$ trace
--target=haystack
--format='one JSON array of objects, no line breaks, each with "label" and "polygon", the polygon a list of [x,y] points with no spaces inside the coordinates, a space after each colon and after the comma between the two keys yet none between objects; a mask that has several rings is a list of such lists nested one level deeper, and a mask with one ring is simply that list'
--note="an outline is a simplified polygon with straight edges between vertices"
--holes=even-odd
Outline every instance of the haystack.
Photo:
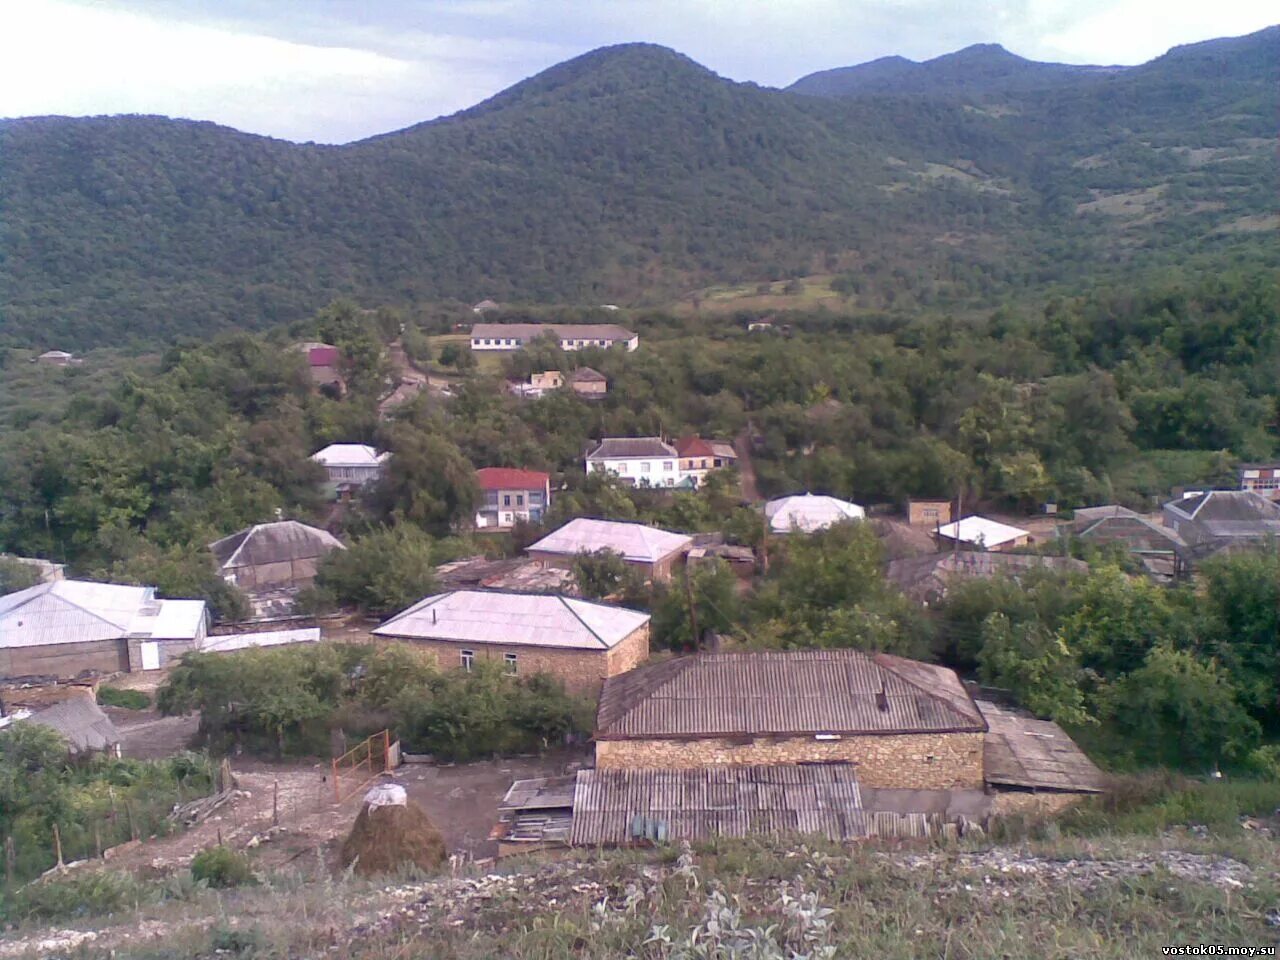
[{"label": "haystack", "polygon": [[341,860],[345,867],[354,867],[355,872],[365,876],[393,872],[409,863],[423,869],[434,869],[446,859],[447,853],[442,835],[422,809],[409,801],[403,787],[396,784],[379,784],[368,791],[350,834],[341,848]]}]

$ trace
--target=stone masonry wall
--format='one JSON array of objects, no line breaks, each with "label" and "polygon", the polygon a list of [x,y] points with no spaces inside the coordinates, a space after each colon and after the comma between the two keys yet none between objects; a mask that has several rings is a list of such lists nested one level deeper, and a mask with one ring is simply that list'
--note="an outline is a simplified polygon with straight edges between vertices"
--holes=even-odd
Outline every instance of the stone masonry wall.
[{"label": "stone masonry wall", "polygon": [[477,661],[495,661],[500,665],[504,663],[504,655],[509,653],[517,656],[517,674],[523,676],[544,673],[561,679],[569,692],[597,698],[605,678],[630,669],[648,657],[649,630],[647,624],[610,649],[600,651],[441,640],[391,640],[398,643],[407,643],[418,649],[434,654],[441,669],[456,669],[462,666],[461,651],[471,649]]},{"label": "stone masonry wall", "polygon": [[855,765],[859,782],[867,787],[932,789],[981,788],[984,782],[982,733],[950,733],[847,736],[838,740],[817,740],[811,737],[759,737],[740,740],[721,738],[694,739],[598,740],[596,744],[596,766],[600,768],[696,768],[718,765],[742,766],[810,762],[848,762]]}]

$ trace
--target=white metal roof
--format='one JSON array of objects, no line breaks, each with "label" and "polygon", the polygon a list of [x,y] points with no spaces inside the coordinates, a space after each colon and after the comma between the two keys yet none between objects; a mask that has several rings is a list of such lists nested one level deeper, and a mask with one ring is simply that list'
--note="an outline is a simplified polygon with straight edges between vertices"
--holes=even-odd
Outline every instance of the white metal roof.
[{"label": "white metal roof", "polygon": [[807,533],[825,529],[841,521],[865,519],[865,509],[859,505],[830,496],[806,494],[790,496],[769,501],[765,508],[765,515],[770,521],[770,527],[773,532],[784,533],[794,530]]},{"label": "white metal roof", "polygon": [[942,525],[938,530],[939,535],[945,538],[983,546],[989,548],[1001,545],[1030,535],[1029,531],[998,522],[981,516],[973,515],[952,523]]},{"label": "white metal roof", "polygon": [[206,637],[200,648],[201,652],[226,653],[247,649],[316,642],[320,641],[321,631],[319,627],[290,630],[246,633]]},{"label": "white metal roof", "polygon": [[205,601],[159,601],[154,598],[154,588],[73,580],[60,580],[34,586],[0,598],[0,647],[10,648],[84,642],[133,636],[152,636],[157,625],[163,629],[162,639],[194,638],[204,615]]},{"label": "white metal roof", "polygon": [[310,458],[326,466],[375,466],[381,464],[391,455],[387,452],[378,452],[374,447],[364,444],[336,443],[329,445],[313,454]]},{"label": "white metal roof", "polygon": [[457,591],[428,597],[392,618],[372,631],[374,635],[415,639],[436,639],[466,642],[598,650],[611,648],[648,622],[651,617],[643,612],[559,596],[477,591]]},{"label": "white metal roof", "polygon": [[635,523],[582,518],[576,518],[528,547],[527,550],[570,555],[606,550],[621,554],[624,559],[637,562],[656,562],[692,544],[691,537]]}]

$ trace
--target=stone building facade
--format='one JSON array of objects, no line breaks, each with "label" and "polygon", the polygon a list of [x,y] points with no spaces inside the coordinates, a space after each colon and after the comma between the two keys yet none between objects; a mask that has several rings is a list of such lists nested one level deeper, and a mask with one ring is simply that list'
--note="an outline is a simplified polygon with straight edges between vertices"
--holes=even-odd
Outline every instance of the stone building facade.
[{"label": "stone building facade", "polygon": [[982,788],[984,781],[983,755],[984,734],[980,732],[922,733],[827,737],[801,736],[755,736],[688,739],[598,739],[596,745],[596,766],[600,768],[683,769],[720,765],[739,766],[810,763],[849,763],[855,767],[859,783],[869,787],[927,789]]}]

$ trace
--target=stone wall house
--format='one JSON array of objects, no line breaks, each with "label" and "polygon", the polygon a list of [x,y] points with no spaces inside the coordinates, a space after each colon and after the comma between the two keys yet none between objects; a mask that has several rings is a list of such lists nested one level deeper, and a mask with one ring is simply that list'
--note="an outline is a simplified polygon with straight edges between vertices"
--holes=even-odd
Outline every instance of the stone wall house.
[{"label": "stone wall house", "polygon": [[608,381],[604,375],[590,367],[581,367],[574,370],[570,375],[568,381],[570,388],[576,395],[590,399],[598,399],[608,394]]},{"label": "stone wall house", "polygon": [[342,543],[325,530],[295,521],[287,520],[254,525],[211,543],[209,548],[224,580],[250,593],[266,588],[286,587],[300,589],[312,585],[320,561],[332,551],[345,549]]},{"label": "stone wall house", "polygon": [[674,768],[844,762],[855,766],[859,782],[870,787],[932,789],[981,788],[984,783],[984,736],[988,723],[952,670],[882,654],[872,655],[852,650],[703,654],[652,664],[605,682],[595,732],[597,768]]},{"label": "stone wall house", "polygon": [[70,679],[85,675],[158,669],[189,650],[198,649],[207,632],[208,619],[204,600],[163,600],[155,597],[155,588],[59,579],[0,597],[0,677],[52,677]]},{"label": "stone wall house", "polygon": [[674,444],[679,456],[679,470],[683,478],[692,478],[695,485],[700,486],[709,472],[714,469],[723,469],[736,466],[737,458],[732,445],[724,441],[710,440],[690,435],[678,439]]},{"label": "stone wall house", "polygon": [[513,675],[547,674],[560,679],[571,692],[595,696],[607,678],[632,670],[649,656],[649,615],[642,612],[561,596],[466,590],[460,590],[425,598],[372,631],[374,638],[411,642],[414,647],[433,653],[440,667],[471,670],[479,660],[497,663]]},{"label": "stone wall house", "polygon": [[908,523],[912,526],[924,527],[933,530],[942,525],[951,523],[953,519],[953,505],[950,500],[942,499],[921,499],[913,498],[908,501]]},{"label": "stone wall house", "polygon": [[322,466],[326,475],[326,493],[336,499],[349,498],[362,487],[379,479],[385,470],[391,453],[381,452],[366,444],[336,443],[329,445],[313,454],[310,459]]},{"label": "stone wall house", "polygon": [[676,565],[682,561],[694,541],[690,537],[637,523],[577,518],[529,546],[526,551],[529,556],[549,566],[571,567],[580,555],[608,551],[620,555],[625,563],[642,571],[647,578],[661,583],[669,580]]}]

